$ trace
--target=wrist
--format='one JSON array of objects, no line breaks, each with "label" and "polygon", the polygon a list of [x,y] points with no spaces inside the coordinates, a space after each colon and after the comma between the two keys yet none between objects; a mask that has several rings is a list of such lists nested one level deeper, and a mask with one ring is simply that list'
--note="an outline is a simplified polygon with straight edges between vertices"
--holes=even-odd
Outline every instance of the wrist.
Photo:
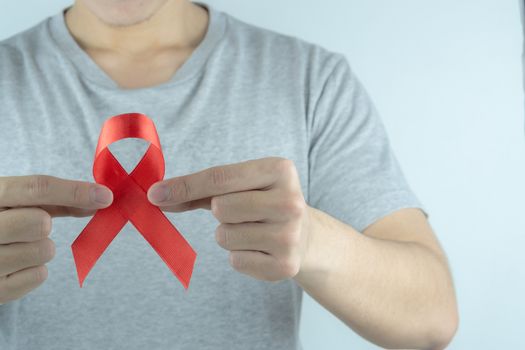
[{"label": "wrist", "polygon": [[347,275],[351,270],[351,258],[356,255],[353,251],[360,240],[365,239],[364,236],[348,225],[315,208],[308,207],[308,221],[306,233],[307,237],[300,269],[294,279],[299,284],[304,288],[320,283],[326,283],[328,280],[342,278],[341,274]]},{"label": "wrist", "polygon": [[309,280],[317,279],[326,277],[330,271],[330,263],[331,257],[324,251],[328,249],[325,245],[329,244],[329,237],[325,237],[331,233],[326,232],[326,219],[323,217],[324,213],[314,208],[308,206],[307,211],[307,216],[304,235],[306,235],[300,269],[294,278],[301,286],[307,285]]}]

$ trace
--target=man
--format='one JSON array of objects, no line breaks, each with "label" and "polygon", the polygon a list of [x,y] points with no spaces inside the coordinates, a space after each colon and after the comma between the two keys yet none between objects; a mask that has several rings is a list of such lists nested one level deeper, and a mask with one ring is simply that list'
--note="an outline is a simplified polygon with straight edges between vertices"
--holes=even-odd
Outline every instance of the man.
[{"label": "man", "polygon": [[[0,276],[0,349],[298,349],[298,332],[302,289],[362,336],[387,348],[442,349],[450,342],[458,323],[453,286],[445,257],[414,194],[404,180],[374,107],[343,56],[312,44],[250,25],[207,5],[183,0],[77,0],[70,8],[3,42],[0,47],[1,160],[0,165]],[[198,254],[190,288],[186,292],[142,237],[130,224],[117,236],[89,275],[82,289],[78,288],[70,245],[97,209],[109,206],[114,198],[109,188],[89,182],[92,158],[101,124],[107,117],[127,112],[141,112],[152,118],[157,126],[167,165],[167,178],[148,189],[148,200],[162,208]],[[143,143],[127,140],[111,146],[120,161],[130,170],[145,149]]]}]

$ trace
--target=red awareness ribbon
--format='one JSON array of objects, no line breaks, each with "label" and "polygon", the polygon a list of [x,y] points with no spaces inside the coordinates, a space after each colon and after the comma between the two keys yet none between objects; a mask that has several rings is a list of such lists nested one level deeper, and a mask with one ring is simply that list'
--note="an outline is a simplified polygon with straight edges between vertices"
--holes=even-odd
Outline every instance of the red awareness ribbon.
[{"label": "red awareness ribbon", "polygon": [[[112,190],[114,199],[112,204],[107,208],[98,210],[71,246],[76,266],[80,288],[88,274],[105,250],[127,222],[130,221],[155,250],[187,290],[190,281],[196,256],[194,250],[158,207],[150,203],[147,197],[147,191],[152,184],[163,179],[165,170],[164,159],[156,129],[152,120],[145,115],[137,113],[128,113],[109,118],[103,125],[97,145],[93,167],[93,174],[97,183],[104,185]],[[150,142],[150,146],[132,172],[128,174],[108,148],[110,144],[125,138],[139,138]]]}]

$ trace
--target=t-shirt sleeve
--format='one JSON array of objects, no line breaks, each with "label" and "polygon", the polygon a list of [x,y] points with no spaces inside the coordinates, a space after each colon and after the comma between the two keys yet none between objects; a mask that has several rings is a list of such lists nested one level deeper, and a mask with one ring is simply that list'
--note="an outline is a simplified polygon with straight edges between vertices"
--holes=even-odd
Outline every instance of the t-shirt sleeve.
[{"label": "t-shirt sleeve", "polygon": [[337,58],[325,76],[316,95],[310,126],[308,202],[310,206],[317,208],[346,223],[360,232],[379,219],[402,208],[420,208],[426,214],[420,202],[408,185],[392,150],[384,127],[373,104],[364,88],[351,69],[345,57],[341,54],[333,54]]}]

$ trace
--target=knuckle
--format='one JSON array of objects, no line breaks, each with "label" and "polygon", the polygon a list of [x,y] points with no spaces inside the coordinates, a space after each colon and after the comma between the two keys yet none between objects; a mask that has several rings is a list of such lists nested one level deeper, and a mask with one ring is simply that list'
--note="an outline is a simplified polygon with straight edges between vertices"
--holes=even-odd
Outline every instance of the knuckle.
[{"label": "knuckle", "polygon": [[85,201],[84,191],[83,186],[79,183],[74,183],[73,186],[71,193],[72,199],[71,197],[72,203],[84,203]]},{"label": "knuckle", "polygon": [[300,235],[298,231],[296,230],[287,230],[279,234],[279,243],[283,248],[287,248],[290,249],[295,247],[299,245],[300,241]]},{"label": "knuckle", "polygon": [[47,279],[48,275],[48,270],[46,266],[45,265],[41,265],[34,269],[34,272],[32,277],[33,281],[33,283],[37,284],[41,284],[42,283]]},{"label": "knuckle", "polygon": [[39,261],[49,261],[54,258],[56,249],[54,243],[51,239],[47,238],[46,238],[42,240],[36,245],[36,256],[38,257]]},{"label": "knuckle", "polygon": [[281,212],[286,215],[295,218],[300,217],[303,213],[306,207],[306,203],[302,197],[297,195],[290,195],[284,199],[281,203]]},{"label": "knuckle", "polygon": [[223,213],[224,206],[223,201],[224,203],[224,199],[221,197],[217,196],[211,198],[210,207],[211,207],[211,211],[215,218],[219,219],[219,221]]},{"label": "knuckle", "polygon": [[274,167],[277,172],[281,174],[288,174],[294,171],[295,171],[295,165],[293,161],[285,158],[276,158],[275,161]]},{"label": "knuckle", "polygon": [[232,176],[231,172],[225,167],[212,167],[209,172],[210,180],[213,186],[216,187],[221,188],[228,184],[231,180]]},{"label": "knuckle", "polygon": [[2,248],[0,255],[0,267],[2,267],[2,271],[4,271],[9,267],[18,265],[17,264],[17,263],[21,258],[20,256],[14,253],[12,247],[6,245],[6,246]]},{"label": "knuckle", "polygon": [[1,229],[8,234],[12,235],[12,231],[16,231],[17,228],[23,224],[23,219],[22,221],[19,215],[14,215],[15,211],[7,211],[4,219],[3,220],[2,228]]},{"label": "knuckle", "polygon": [[300,264],[299,264],[298,260],[291,257],[288,257],[288,258],[280,260],[280,265],[281,271],[284,277],[287,278],[291,278],[295,276],[299,271]]},{"label": "knuckle", "polygon": [[223,247],[226,246],[226,232],[224,229],[223,225],[222,224],[216,227],[216,240],[219,245]]},{"label": "knuckle", "polygon": [[189,201],[192,197],[192,189],[190,183],[183,177],[182,177],[178,179],[177,183],[172,186],[168,187],[170,188],[170,193],[168,196],[168,200],[175,198],[177,198],[179,202],[184,202]]},{"label": "knuckle", "polygon": [[233,268],[237,270],[242,271],[246,269],[247,267],[247,263],[246,259],[244,259],[242,255],[238,254],[231,253],[230,256],[230,263]]},{"label": "knuckle", "polygon": [[261,199],[260,192],[258,191],[252,191],[248,192],[244,192],[246,193],[242,199],[242,204],[247,208],[256,209],[260,207],[261,205]]},{"label": "knuckle", "polygon": [[51,232],[52,220],[50,215],[46,211],[38,209],[37,212],[37,220],[39,228],[39,237],[42,239],[46,238],[50,233]]},{"label": "knuckle", "polygon": [[232,237],[230,232],[226,231],[223,236],[223,246],[226,248],[230,248],[232,245]]},{"label": "knuckle", "polygon": [[230,231],[225,231],[223,237],[223,243],[225,248],[228,248],[232,246],[232,235]]},{"label": "knuckle", "polygon": [[34,198],[45,198],[49,195],[50,189],[51,177],[46,175],[35,175],[30,177],[27,183],[27,190],[29,195]]}]

